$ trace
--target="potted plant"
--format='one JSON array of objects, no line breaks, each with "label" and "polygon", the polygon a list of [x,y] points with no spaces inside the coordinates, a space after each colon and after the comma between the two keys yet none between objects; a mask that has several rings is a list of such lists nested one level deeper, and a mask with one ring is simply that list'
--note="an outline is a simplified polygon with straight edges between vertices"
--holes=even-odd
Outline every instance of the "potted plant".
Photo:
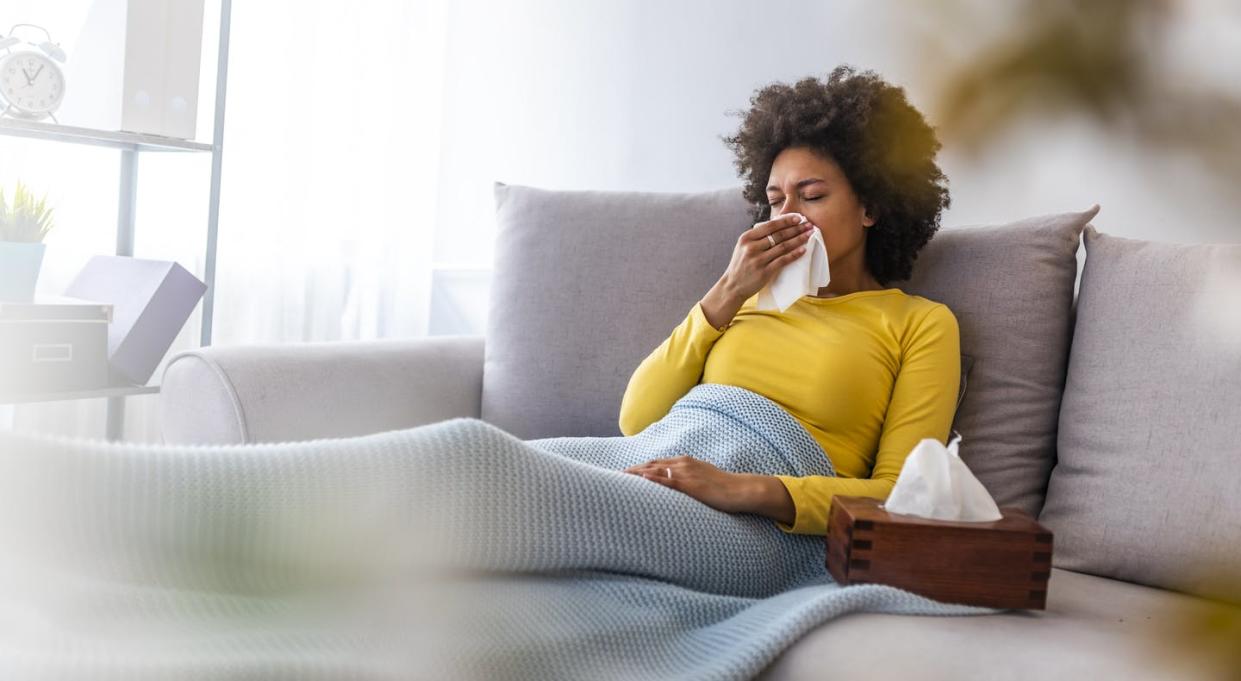
[{"label": "potted plant", "polygon": [[10,204],[6,199],[3,188],[0,188],[0,301],[32,302],[45,250],[44,238],[54,225],[51,218],[52,209],[46,206],[46,197],[37,200],[22,183],[18,181]]}]

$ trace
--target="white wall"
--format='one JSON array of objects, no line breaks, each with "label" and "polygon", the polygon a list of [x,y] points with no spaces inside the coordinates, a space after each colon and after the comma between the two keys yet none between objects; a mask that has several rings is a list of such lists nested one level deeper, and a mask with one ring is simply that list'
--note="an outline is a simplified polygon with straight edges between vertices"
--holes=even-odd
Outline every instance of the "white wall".
[{"label": "white wall", "polygon": [[[922,4],[903,2],[825,2],[721,0],[590,2],[568,0],[462,1],[454,3],[450,26],[439,233],[434,253],[436,261],[488,266],[494,225],[491,181],[564,189],[696,191],[740,184],[729,152],[717,137],[734,132],[740,119],[725,112],[747,106],[752,91],[774,80],[791,82],[807,75],[824,76],[840,62],[877,70],[891,82],[904,86],[913,104],[929,113],[935,92],[915,36],[919,30],[943,30]],[[1171,241],[1241,241],[1238,203],[1190,160],[1152,151],[1084,119],[1056,119],[1021,123],[1012,136],[973,160],[946,148],[940,162],[950,179],[953,202],[943,221],[945,227],[1008,221],[1035,214],[1103,206],[1095,226],[1110,234]],[[1184,77],[1206,83],[1241,83],[1241,24],[1235,4],[1201,0],[1170,56],[1182,62]],[[1014,3],[985,3],[997,33],[947,35],[962,55],[998,36]],[[463,326],[433,322],[431,327],[462,332]]]}]

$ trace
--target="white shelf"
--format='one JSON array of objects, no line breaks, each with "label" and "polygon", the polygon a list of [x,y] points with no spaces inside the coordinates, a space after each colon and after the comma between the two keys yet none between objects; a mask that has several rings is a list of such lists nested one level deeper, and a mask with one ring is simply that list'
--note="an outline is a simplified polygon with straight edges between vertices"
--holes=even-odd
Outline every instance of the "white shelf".
[{"label": "white shelf", "polygon": [[[116,149],[120,150],[120,163],[116,251],[117,256],[133,256],[138,172],[138,152],[205,152],[210,154],[211,164],[208,210],[205,279],[207,289],[202,305],[201,346],[210,345],[213,316],[215,266],[222,162],[225,102],[232,0],[220,0],[220,27],[216,66],[214,113],[211,142],[207,143],[143,134],[86,128],[0,117],[0,135]],[[159,393],[159,386],[122,385],[89,390],[42,393],[0,393],[0,404],[100,398],[107,398],[107,439],[119,440],[123,430],[124,396]]]},{"label": "white shelf", "polygon": [[108,131],[32,121],[26,121],[8,118],[0,118],[0,135],[40,139],[137,151],[193,152],[210,151],[214,148],[210,144],[164,137],[156,135],[133,133],[118,131]]},{"label": "white shelf", "polygon": [[159,385],[143,386],[127,385],[83,390],[64,391],[45,393],[22,393],[0,394],[0,404],[10,404],[83,399],[121,397],[132,395],[159,393]]}]

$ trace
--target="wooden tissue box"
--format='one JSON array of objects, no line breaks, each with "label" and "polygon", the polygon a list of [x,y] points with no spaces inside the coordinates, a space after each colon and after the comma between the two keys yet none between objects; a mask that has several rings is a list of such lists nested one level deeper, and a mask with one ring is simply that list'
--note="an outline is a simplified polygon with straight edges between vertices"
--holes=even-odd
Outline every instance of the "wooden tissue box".
[{"label": "wooden tissue box", "polygon": [[831,507],[827,548],[827,569],[839,584],[877,583],[898,587],[939,601],[998,608],[1045,609],[1054,534],[1019,508],[1001,508],[1002,519],[991,522],[944,521],[886,512],[878,499],[855,496],[836,496]]}]

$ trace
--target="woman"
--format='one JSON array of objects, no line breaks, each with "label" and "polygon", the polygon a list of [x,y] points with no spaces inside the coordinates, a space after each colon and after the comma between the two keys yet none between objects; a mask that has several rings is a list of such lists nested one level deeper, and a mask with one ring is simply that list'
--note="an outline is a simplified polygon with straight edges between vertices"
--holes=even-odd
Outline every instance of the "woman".
[{"label": "woman", "polygon": [[[691,496],[723,512],[763,514],[788,533],[826,534],[832,497],[838,494],[887,498],[911,449],[925,437],[946,442],[955,412],[960,374],[958,323],[948,306],[893,288],[891,282],[908,280],[917,254],[939,228],[940,212],[950,204],[946,178],[933,160],[940,145],[922,115],[906,101],[903,91],[872,73],[839,66],[825,82],[809,77],[792,86],[775,83],[756,92],[736,136],[722,138],[734,152],[747,199],[759,205],[754,217],[761,221],[740,235],[726,271],[669,337],[642,362],[631,378],[621,404],[621,433],[632,436],[663,416],[696,383],[720,383],[746,388],[772,399],[797,418],[827,454],[838,476],[773,476],[729,473],[688,455],[652,461],[626,470]],[[830,264],[830,283],[782,312],[756,309],[757,294],[784,267],[803,255],[813,228],[820,229]],[[799,225],[795,213],[805,216],[811,224]]]}]

